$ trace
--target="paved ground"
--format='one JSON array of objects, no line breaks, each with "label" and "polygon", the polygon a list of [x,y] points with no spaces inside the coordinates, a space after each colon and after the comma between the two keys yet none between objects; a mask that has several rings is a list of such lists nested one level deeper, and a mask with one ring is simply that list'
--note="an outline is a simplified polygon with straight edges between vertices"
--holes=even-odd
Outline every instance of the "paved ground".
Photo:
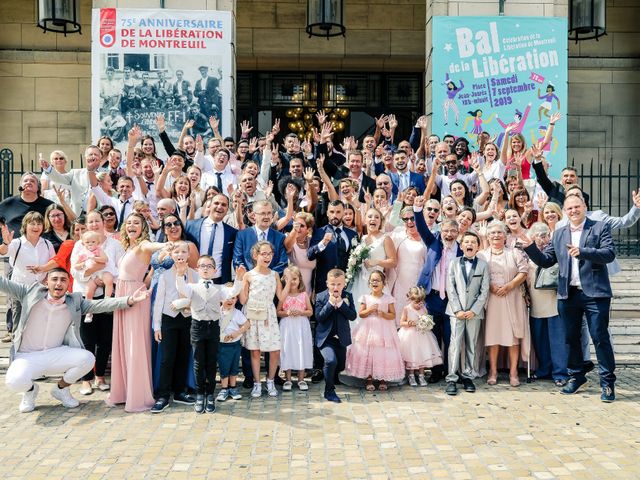
[{"label": "paved ground", "polygon": [[161,414],[125,414],[121,408],[107,408],[101,392],[82,398],[82,407],[69,411],[56,404],[48,392],[53,383],[41,385],[37,410],[29,414],[18,414],[19,397],[0,386],[0,479],[139,478],[333,478],[366,478],[370,479],[435,478],[640,478],[640,393],[640,368],[627,367],[619,369],[618,400],[612,404],[600,403],[596,377],[590,373],[589,389],[573,397],[562,396],[549,382],[540,382],[513,389],[503,384],[492,388],[479,384],[478,393],[446,397],[442,385],[418,389],[407,386],[373,394],[345,387],[339,391],[345,401],[340,406],[321,401],[321,385],[313,385],[308,393],[293,392],[281,395],[278,399],[243,400],[221,404],[214,415],[196,415],[188,406],[175,406]]}]

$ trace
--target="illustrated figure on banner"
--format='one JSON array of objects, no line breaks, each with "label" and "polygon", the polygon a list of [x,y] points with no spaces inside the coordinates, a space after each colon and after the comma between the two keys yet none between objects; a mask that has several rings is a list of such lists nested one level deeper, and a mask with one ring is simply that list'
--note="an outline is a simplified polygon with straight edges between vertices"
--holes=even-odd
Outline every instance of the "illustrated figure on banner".
[{"label": "illustrated figure on banner", "polygon": [[550,117],[550,112],[552,108],[552,101],[556,99],[558,112],[560,109],[560,101],[555,92],[555,86],[551,83],[549,83],[546,88],[546,92],[543,96],[538,88],[538,99],[544,100],[538,109],[538,113],[539,121],[541,121],[541,117],[543,113],[546,117]]},{"label": "illustrated figure on banner", "polygon": [[457,105],[455,99],[459,92],[464,89],[464,83],[460,80],[460,87],[457,87],[455,83],[452,81],[447,72],[445,79],[445,84],[447,88],[447,97],[444,102],[443,106],[444,116],[445,121],[444,125],[448,125],[448,118],[449,108],[453,109],[455,116],[455,124],[458,125],[459,119],[459,110]]}]

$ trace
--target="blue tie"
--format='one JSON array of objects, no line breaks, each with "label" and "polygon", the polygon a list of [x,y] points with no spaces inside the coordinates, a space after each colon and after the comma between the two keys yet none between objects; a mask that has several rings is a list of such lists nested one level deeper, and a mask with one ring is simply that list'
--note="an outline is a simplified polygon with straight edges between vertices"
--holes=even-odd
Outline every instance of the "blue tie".
[{"label": "blue tie", "polygon": [[215,236],[217,225],[217,223],[214,223],[213,226],[210,237],[209,242],[207,253],[210,256],[212,256],[213,249]]}]

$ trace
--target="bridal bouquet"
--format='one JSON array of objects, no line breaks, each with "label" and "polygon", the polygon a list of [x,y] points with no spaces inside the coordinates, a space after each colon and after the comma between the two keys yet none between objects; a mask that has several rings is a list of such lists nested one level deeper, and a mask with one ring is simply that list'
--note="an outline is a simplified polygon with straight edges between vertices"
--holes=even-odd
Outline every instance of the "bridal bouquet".
[{"label": "bridal bouquet", "polygon": [[346,280],[348,285],[351,284],[360,271],[365,259],[368,258],[371,248],[371,247],[364,242],[362,242],[357,246],[353,249],[349,257],[347,265]]},{"label": "bridal bouquet", "polygon": [[420,315],[416,323],[416,328],[419,333],[424,334],[432,330],[435,324],[432,316],[427,314],[422,314],[424,315]]}]

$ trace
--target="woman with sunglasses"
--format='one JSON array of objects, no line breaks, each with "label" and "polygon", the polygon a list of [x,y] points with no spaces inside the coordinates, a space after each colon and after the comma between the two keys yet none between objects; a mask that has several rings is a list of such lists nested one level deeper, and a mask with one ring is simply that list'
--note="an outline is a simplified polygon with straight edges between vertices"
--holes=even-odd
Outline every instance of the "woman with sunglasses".
[{"label": "woman with sunglasses", "polygon": [[[154,305],[157,291],[158,282],[161,274],[173,267],[174,261],[168,251],[161,250],[154,253],[151,257],[150,265],[151,269],[148,275],[145,283],[150,284],[151,294],[151,304]],[[178,216],[174,214],[169,214],[164,217],[162,221],[161,228],[166,242],[171,242],[186,241],[186,236],[183,224]],[[159,385],[160,377],[161,351],[156,342],[152,340],[152,364],[153,384],[155,389]],[[188,266],[192,268],[196,267],[199,256],[198,248],[191,242],[187,241],[189,248]],[[192,373],[188,384],[192,386],[195,385]]]},{"label": "woman with sunglasses", "polygon": [[103,205],[98,211],[102,214],[104,222],[104,234],[109,237],[117,241],[121,240],[120,239],[120,233],[117,227],[118,222],[116,210],[112,206],[108,205]]},{"label": "woman with sunglasses", "polygon": [[390,269],[387,284],[396,301],[396,325],[400,327],[400,320],[403,309],[408,301],[406,295],[411,287],[415,287],[426,258],[427,248],[422,241],[415,224],[415,215],[424,213],[414,213],[412,205],[401,209],[400,218],[405,228],[398,228],[390,235],[396,250],[397,265],[394,269]]},{"label": "woman with sunglasses", "polygon": [[44,219],[44,232],[42,237],[50,241],[57,253],[62,243],[67,240],[70,234],[70,222],[63,208],[55,203],[46,208]]}]

